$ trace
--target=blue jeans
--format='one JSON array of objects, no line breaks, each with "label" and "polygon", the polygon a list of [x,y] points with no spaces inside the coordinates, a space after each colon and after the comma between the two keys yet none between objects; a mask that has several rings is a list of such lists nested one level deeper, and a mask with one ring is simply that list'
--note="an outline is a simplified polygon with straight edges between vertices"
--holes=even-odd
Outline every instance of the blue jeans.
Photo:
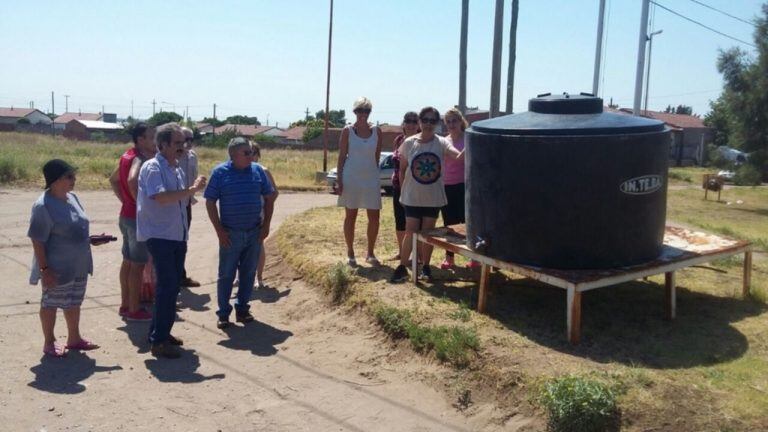
[{"label": "blue jeans", "polygon": [[152,321],[150,328],[149,341],[153,344],[165,342],[168,338],[175,320],[176,312],[176,305],[187,248],[187,242],[150,238],[146,243],[153,260],[156,277],[155,298]]},{"label": "blue jeans", "polygon": [[219,262],[217,286],[218,309],[217,314],[221,320],[227,320],[232,311],[232,307],[229,301],[232,291],[235,273],[239,273],[239,286],[235,305],[236,313],[247,313],[249,309],[249,303],[253,290],[260,250],[260,227],[248,230],[226,229],[231,243],[229,247],[219,247]]}]

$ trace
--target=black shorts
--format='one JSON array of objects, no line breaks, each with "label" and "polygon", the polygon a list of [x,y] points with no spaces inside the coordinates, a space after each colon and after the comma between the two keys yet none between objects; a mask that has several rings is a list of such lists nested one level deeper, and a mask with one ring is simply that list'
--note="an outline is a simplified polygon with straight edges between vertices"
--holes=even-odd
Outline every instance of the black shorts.
[{"label": "black shorts", "polygon": [[409,218],[414,218],[418,219],[427,218],[431,218],[436,219],[439,213],[440,207],[421,207],[409,206],[405,205],[405,216]]},{"label": "black shorts", "polygon": [[393,206],[395,221],[396,231],[405,231],[406,222],[405,221],[406,216],[404,206],[399,202],[400,196],[400,190],[393,187],[392,197],[393,195]]},{"label": "black shorts", "polygon": [[451,185],[445,185],[445,191],[447,199],[447,205],[441,208],[442,217],[445,226],[463,223],[465,222],[465,186],[464,182],[459,184]]}]

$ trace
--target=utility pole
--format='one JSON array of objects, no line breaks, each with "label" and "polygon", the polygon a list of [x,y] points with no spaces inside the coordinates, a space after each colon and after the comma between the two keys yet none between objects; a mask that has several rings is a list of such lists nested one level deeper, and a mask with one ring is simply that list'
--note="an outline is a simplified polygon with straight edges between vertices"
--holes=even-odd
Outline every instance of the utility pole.
[{"label": "utility pole", "polygon": [[329,28],[328,45],[327,79],[326,84],[326,100],[324,124],[323,147],[323,172],[327,172],[328,135],[329,121],[329,106],[330,84],[331,63],[332,43],[333,13],[333,0],[330,0]]},{"label": "utility pole", "polygon": [[642,0],[641,19],[640,24],[636,74],[635,91],[633,107],[633,114],[639,117],[640,113],[642,95],[645,52],[645,48],[648,38],[647,33],[649,5],[649,0]]},{"label": "utility pole", "polygon": [[152,113],[153,111],[153,116],[155,115],[156,111],[156,101],[154,98],[152,101],[153,110]]},{"label": "utility pole", "polygon": [[603,33],[604,22],[605,4],[605,0],[600,0],[598,22],[596,46],[595,60],[594,65],[593,80],[592,95],[598,97],[598,89],[601,65],[601,64]]},{"label": "utility pole", "polygon": [[466,114],[466,90],[467,54],[468,19],[469,0],[462,0],[462,6],[460,32],[459,75],[459,109],[462,114]]},{"label": "utility pole", "polygon": [[516,58],[516,37],[519,7],[519,0],[512,0],[512,5],[510,29],[509,58],[507,80],[506,107],[506,114],[513,114],[514,83]]},{"label": "utility pole", "polygon": [[503,30],[503,14],[504,0],[496,0],[493,46],[492,67],[490,107],[490,119],[499,116],[500,95],[501,61]]},{"label": "utility pole", "polygon": [[[55,106],[54,93],[55,92],[51,91],[51,115],[55,117]],[[53,121],[52,120],[51,127],[51,131],[52,135],[55,135],[55,125]]]},{"label": "utility pole", "polygon": [[645,83],[645,96],[644,107],[645,115],[647,115],[650,77],[651,62],[652,50],[653,37],[656,35],[661,34],[664,30],[659,30],[649,34],[648,39],[648,57],[646,74]]},{"label": "utility pole", "polygon": [[134,119],[134,101],[132,98],[131,103],[131,118]]},{"label": "utility pole", "polygon": [[65,99],[65,113],[68,112],[68,100],[70,96],[71,95],[64,95]]},{"label": "utility pole", "polygon": [[309,119],[309,110],[307,106],[305,113],[305,120],[308,121]]},{"label": "utility pole", "polygon": [[213,119],[216,120],[216,110],[217,106],[215,102],[213,105]]},{"label": "utility pole", "polygon": [[267,113],[266,116],[266,125],[269,126],[269,113]]},{"label": "utility pole", "polygon": [[187,122],[189,118],[189,113],[188,106],[186,106],[185,109],[185,116],[184,121]]},{"label": "utility pole", "polygon": [[104,115],[105,111],[104,105],[102,105],[101,113],[102,115],[102,119],[103,117],[103,113]]}]

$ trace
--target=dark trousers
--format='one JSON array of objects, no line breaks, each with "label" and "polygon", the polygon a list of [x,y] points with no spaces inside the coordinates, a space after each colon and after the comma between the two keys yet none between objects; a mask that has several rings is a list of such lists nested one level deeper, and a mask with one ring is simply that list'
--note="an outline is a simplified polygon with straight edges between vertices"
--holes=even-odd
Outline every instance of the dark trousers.
[{"label": "dark trousers", "polygon": [[[187,220],[188,222],[187,231],[188,233],[191,225],[192,216],[191,205],[191,201],[187,206]],[[187,273],[185,265],[184,266],[183,264],[182,269],[181,281],[183,281],[187,279]]]},{"label": "dark trousers", "polygon": [[176,312],[176,305],[187,248],[187,242],[151,238],[147,242],[147,246],[152,258],[156,276],[155,298],[152,321],[149,334],[149,341],[153,344],[165,342],[169,336],[175,320]]}]

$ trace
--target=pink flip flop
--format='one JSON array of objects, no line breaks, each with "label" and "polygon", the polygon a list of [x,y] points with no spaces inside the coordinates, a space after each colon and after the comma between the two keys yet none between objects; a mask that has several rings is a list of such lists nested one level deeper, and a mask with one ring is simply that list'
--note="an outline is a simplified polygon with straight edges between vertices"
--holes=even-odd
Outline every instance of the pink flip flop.
[{"label": "pink flip flop", "polygon": [[67,349],[64,345],[54,342],[53,344],[44,346],[43,351],[45,355],[53,357],[59,358],[63,357],[67,355]]},{"label": "pink flip flop", "polygon": [[99,348],[99,345],[93,343],[85,339],[81,339],[78,343],[65,346],[67,349],[74,350],[87,351],[97,349]]}]

